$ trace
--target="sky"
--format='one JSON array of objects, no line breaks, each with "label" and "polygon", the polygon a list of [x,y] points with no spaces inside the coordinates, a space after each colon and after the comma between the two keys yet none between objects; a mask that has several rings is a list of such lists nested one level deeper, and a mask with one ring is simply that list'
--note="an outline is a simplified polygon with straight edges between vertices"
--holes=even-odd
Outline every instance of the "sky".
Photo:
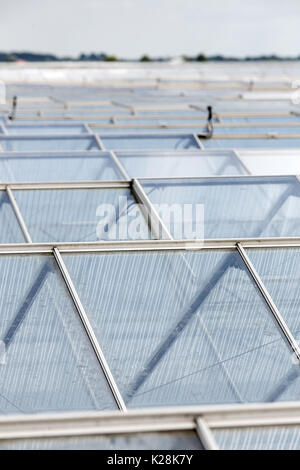
[{"label": "sky", "polygon": [[103,52],[125,58],[137,58],[144,54],[155,56],[167,56],[194,55],[200,53],[208,55],[218,54],[239,56],[269,54],[275,53],[279,55],[300,55],[300,0],[113,0],[0,0],[0,51],[27,51],[49,53],[54,53],[60,56],[69,55],[76,56],[81,53]]}]

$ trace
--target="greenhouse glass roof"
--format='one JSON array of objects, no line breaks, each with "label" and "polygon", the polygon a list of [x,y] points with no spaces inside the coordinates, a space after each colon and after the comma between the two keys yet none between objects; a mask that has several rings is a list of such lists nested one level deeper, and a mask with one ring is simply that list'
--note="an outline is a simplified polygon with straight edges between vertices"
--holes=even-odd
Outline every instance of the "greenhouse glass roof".
[{"label": "greenhouse glass roof", "polygon": [[28,78],[26,70],[0,69],[0,79],[5,79],[6,99],[0,109],[0,449],[300,449],[300,294],[300,108],[293,81],[300,77],[300,65],[294,64],[290,71],[284,65],[212,64],[177,66],[166,64],[118,64],[121,80],[109,68],[47,69],[37,65],[34,81]]}]

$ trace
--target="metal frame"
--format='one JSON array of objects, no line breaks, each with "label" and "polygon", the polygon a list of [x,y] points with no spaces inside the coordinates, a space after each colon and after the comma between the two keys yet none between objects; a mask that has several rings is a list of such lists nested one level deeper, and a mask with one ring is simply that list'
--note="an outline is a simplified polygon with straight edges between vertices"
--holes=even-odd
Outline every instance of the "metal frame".
[{"label": "metal frame", "polygon": [[141,251],[186,251],[213,250],[232,251],[236,250],[238,243],[245,249],[290,249],[300,248],[300,238],[295,237],[285,238],[258,238],[222,239],[203,239],[183,240],[163,239],[157,240],[115,241],[81,242],[60,242],[38,243],[22,243],[0,244],[0,255],[11,254],[40,254],[51,253],[54,248],[58,248],[61,253],[105,253]]},{"label": "metal frame", "polygon": [[105,181],[101,181],[97,180],[97,181],[65,182],[52,182],[30,183],[0,183],[0,190],[4,190],[8,188],[15,190],[28,190],[57,189],[107,189],[116,188],[114,189],[130,188],[130,181],[119,180]]},{"label": "metal frame", "polygon": [[118,168],[120,172],[123,176],[125,180],[130,181],[132,181],[131,180],[127,172],[117,156],[116,155],[114,151],[109,151],[110,155],[114,162],[114,163]]},{"label": "metal frame", "polygon": [[200,441],[206,450],[218,450],[218,446],[213,435],[206,422],[204,418],[197,418],[196,421],[196,428]]},{"label": "metal frame", "polygon": [[[65,101],[51,96],[47,99],[60,104],[52,107],[40,106],[42,113],[54,112],[50,115],[33,116],[33,109],[39,108],[38,100],[28,99],[13,124],[32,121],[36,124],[55,121],[55,125],[67,127],[75,124],[83,124],[86,131],[80,134],[42,134],[8,135],[7,131],[12,124],[8,120],[0,126],[6,133],[0,136],[0,141],[31,140],[76,140],[88,137],[93,139],[99,150],[68,151],[2,152],[0,158],[12,158],[16,156],[59,155],[65,157],[75,155],[92,156],[105,154],[118,170],[123,179],[112,181],[101,181],[18,183],[0,183],[0,189],[6,192],[26,242],[17,244],[0,244],[0,257],[14,254],[37,255],[50,255],[55,259],[60,272],[119,409],[125,413],[116,412],[44,414],[32,416],[0,416],[0,440],[45,437],[79,436],[176,430],[195,430],[206,449],[217,449],[213,430],[257,426],[300,425],[300,404],[288,403],[191,407],[129,411],[119,390],[63,259],[62,254],[77,254],[84,253],[99,254],[163,251],[173,251],[182,255],[185,251],[214,250],[224,250],[239,254],[246,270],[257,287],[291,350],[300,363],[300,348],[248,256],[248,249],[300,249],[300,237],[216,239],[198,240],[174,240],[143,189],[142,183],[151,180],[164,180],[170,183],[178,178],[144,178],[132,179],[122,164],[119,155],[141,155],[150,153],[162,158],[166,155],[179,155],[185,153],[196,157],[230,154],[243,168],[247,175],[221,176],[195,178],[179,178],[186,182],[199,181],[207,182],[234,179],[238,181],[257,181],[259,177],[251,178],[251,171],[244,162],[243,155],[262,151],[266,154],[299,154],[299,150],[285,149],[205,149],[205,143],[193,133],[171,132],[179,128],[190,128],[205,125],[205,100],[202,106],[187,104],[178,105],[158,104],[164,94],[163,87],[170,88],[175,86],[180,90],[184,85],[184,81],[175,81],[166,77],[159,81],[149,80],[150,85],[161,89],[153,100],[154,104],[139,104],[138,98],[132,107],[127,101],[135,101],[132,86],[142,84],[143,80],[123,82],[128,88],[117,97],[117,91],[109,92],[110,100],[97,102],[81,101]],[[142,210],[158,240],[82,242],[68,243],[32,243],[30,234],[14,196],[14,191],[33,190],[129,188],[136,201],[142,204]],[[263,131],[266,127],[299,129],[299,134],[223,134],[214,135],[213,140],[231,139],[233,144],[235,139],[287,138],[300,139],[300,122],[223,123],[222,118],[260,117],[264,118],[297,116],[297,110],[288,112],[263,112],[218,111],[218,107],[237,97],[237,93],[222,93],[215,99],[219,121],[213,124],[218,129],[256,128]],[[193,137],[199,148],[173,150],[145,149],[106,151],[101,138],[101,129],[115,131],[102,133],[103,137],[120,137],[131,138],[156,137],[160,139],[174,137]],[[214,89],[263,90],[264,81],[240,80],[230,84],[226,81],[208,84],[205,76],[188,81],[186,88]],[[271,85],[274,90],[291,89],[289,82],[284,81]],[[199,115],[175,114],[180,110],[188,111],[193,108],[199,110]],[[148,119],[171,120],[166,124],[145,124]],[[92,123],[98,119],[108,120],[111,116],[115,124]],[[120,131],[133,128],[143,130],[129,135]],[[97,107],[100,114],[89,115],[88,107]],[[196,93],[186,100],[198,102],[200,95]],[[159,133],[146,131],[164,128],[169,131]],[[288,177],[274,175],[281,182]],[[112,106],[109,110],[99,108],[102,106]],[[87,113],[79,116],[80,111],[87,109]],[[138,114],[145,109],[150,114]],[[180,119],[182,123],[171,123]],[[133,125],[132,120],[141,122]],[[299,179],[298,175],[289,175]],[[167,110],[166,114],[158,113]]]},{"label": "metal frame", "polygon": [[0,416],[0,441],[8,440],[92,436],[172,431],[196,431],[205,449],[216,449],[217,445],[213,434],[216,429],[229,429],[277,426],[300,426],[300,407],[299,402],[278,403],[218,405],[208,406],[155,408],[149,409],[129,410],[125,413],[115,412],[78,412],[25,415],[16,415]]},{"label": "metal frame", "polygon": [[144,212],[144,216],[149,219],[151,232],[154,236],[160,239],[172,240],[173,238],[164,223],[159,216],[155,208],[146,194],[144,190],[141,185],[137,179],[133,179],[132,184],[132,190],[135,197],[138,202],[142,204],[142,208],[145,208]]},{"label": "metal frame", "polygon": [[22,231],[26,241],[31,244],[32,240],[27,228],[24,220],[20,210],[13,194],[10,187],[6,187],[6,192],[15,213],[17,220]]}]

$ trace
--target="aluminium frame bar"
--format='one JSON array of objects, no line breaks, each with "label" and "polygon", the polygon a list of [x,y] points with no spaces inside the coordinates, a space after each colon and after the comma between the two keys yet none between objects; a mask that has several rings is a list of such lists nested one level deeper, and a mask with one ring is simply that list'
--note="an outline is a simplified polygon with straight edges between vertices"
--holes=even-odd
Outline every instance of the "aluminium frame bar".
[{"label": "aluminium frame bar", "polygon": [[[31,120],[38,121],[50,121],[55,120],[64,122],[67,121],[94,121],[100,119],[108,119],[113,116],[117,119],[129,118],[136,119],[162,119],[166,117],[170,119],[184,119],[186,115],[188,119],[201,119],[206,120],[206,110],[194,107],[191,109],[197,109],[204,112],[198,115],[193,114],[189,115],[185,114],[172,114],[170,110],[170,114],[155,114],[155,112],[151,114],[130,114],[131,109],[117,108],[109,110],[101,110],[99,114],[84,115],[75,112],[72,116],[71,110],[63,112],[59,114],[55,113],[44,116],[37,116],[35,112],[23,114],[16,117],[15,121]],[[255,111],[251,112],[241,111],[219,111],[215,112],[221,120],[221,124],[227,124],[222,122],[222,118],[274,118],[296,117],[300,115],[296,111],[284,112],[265,111],[259,112]],[[166,110],[160,108],[153,111],[164,111]]]},{"label": "aluminium frame bar", "polygon": [[145,210],[144,213],[144,217],[147,217],[150,224],[151,235],[155,237],[155,235],[158,239],[169,240],[173,240],[173,238],[169,231],[162,220],[159,216],[155,208],[146,194],[144,190],[141,185],[137,179],[132,179],[132,192],[135,198],[142,206]]},{"label": "aluminium frame bar", "polygon": [[8,189],[13,190],[28,190],[65,189],[65,190],[72,189],[112,189],[110,188],[119,189],[130,188],[130,181],[119,180],[103,181],[95,180],[97,181],[68,182],[70,181],[62,182],[58,182],[20,183],[16,182],[10,183],[0,183],[0,190],[4,190]]},{"label": "aluminium frame bar", "polygon": [[0,130],[2,130],[2,134],[0,131],[0,137],[3,136],[8,135],[8,133],[6,127],[3,122],[0,121]]},{"label": "aluminium frame bar", "polygon": [[279,402],[275,403],[263,403],[191,406],[177,407],[145,408],[130,410],[125,414],[118,411],[101,411],[69,412],[7,415],[0,416],[0,440],[73,436],[105,435],[183,430],[197,430],[197,419],[205,420],[206,427],[210,432],[219,429],[244,428],[262,426],[279,426],[300,425],[300,407],[299,402]]},{"label": "aluminium frame bar", "polygon": [[199,417],[196,420],[196,428],[198,436],[205,450],[219,450],[219,448],[213,435],[205,420],[205,418]]},{"label": "aluminium frame bar", "polygon": [[247,134],[215,134],[210,138],[213,140],[256,140],[260,139],[267,140],[279,140],[284,139],[289,140],[296,139],[300,139],[300,133],[291,134],[287,134],[274,132],[275,133]]},{"label": "aluminium frame bar", "polygon": [[[135,120],[140,122],[129,123],[130,121],[126,124],[118,122],[118,118],[114,116],[116,123],[102,124],[100,123],[88,124],[91,130],[97,130],[97,133],[101,133],[101,130],[118,129],[125,132],[127,130],[138,129],[147,131],[148,130],[163,129],[176,131],[176,129],[186,128],[188,129],[206,125],[207,120],[193,119],[188,120],[196,122],[183,122],[173,123],[168,121],[173,121],[169,117],[151,118],[161,121],[153,124],[147,123],[143,123],[143,120],[136,117]],[[220,130],[245,128],[256,128],[264,130],[266,128],[294,128],[300,130],[300,119],[299,122],[278,122],[274,121],[265,123],[261,122],[257,123],[217,123],[213,122],[215,128]],[[273,131],[265,131],[266,134]],[[182,121],[189,119],[186,117]],[[182,118],[177,118],[178,121]],[[233,133],[232,133],[232,135],[238,135]]]},{"label": "aluminium frame bar", "polygon": [[162,251],[193,251],[210,250],[235,251],[238,243],[245,249],[293,249],[300,248],[300,238],[292,238],[266,238],[220,239],[205,239],[182,240],[164,239],[156,240],[152,239],[146,240],[124,241],[75,242],[22,243],[0,244],[0,255],[21,253],[36,254],[51,253],[56,246],[61,253],[101,253],[130,252],[134,251],[139,252]]},{"label": "aluminium frame bar", "polygon": [[53,254],[71,296],[90,341],[107,381],[118,407],[121,411],[126,412],[127,410],[125,403],[120,392],[101,348],[80,299],[66,266],[58,249],[55,247],[53,250]]},{"label": "aluminium frame bar", "polygon": [[114,163],[118,168],[120,172],[126,181],[131,181],[131,179],[124,167],[120,160],[116,155],[114,151],[110,150],[109,153]]},{"label": "aluminium frame bar", "polygon": [[92,135],[93,135],[96,142],[99,148],[99,150],[104,151],[106,150],[104,145],[99,135],[97,134],[92,133]]},{"label": "aluminium frame bar", "polygon": [[6,186],[6,192],[8,196],[9,200],[11,204],[16,217],[19,225],[22,231],[24,237],[27,242],[27,243],[32,244],[32,240],[29,232],[18,205],[12,191],[10,187]]},{"label": "aluminium frame bar", "polygon": [[[56,189],[101,189],[117,188],[121,189],[128,188],[136,181],[143,183],[159,182],[171,185],[177,185],[182,182],[186,184],[190,183],[193,184],[211,182],[216,182],[216,184],[228,183],[261,184],[265,182],[270,183],[270,179],[272,179],[271,183],[277,184],[290,182],[290,179],[293,178],[300,183],[300,176],[296,174],[274,175],[235,174],[231,175],[203,176],[197,177],[193,176],[177,177],[140,177],[131,179],[129,176],[127,180],[120,179],[116,180],[100,180],[78,181],[44,182],[0,182],[0,190],[4,190],[8,188],[15,190]],[[236,157],[233,153],[230,156]]]},{"label": "aluminium frame bar", "polygon": [[201,140],[196,133],[193,133],[193,136],[198,145],[201,150],[204,150],[205,148]]},{"label": "aluminium frame bar", "polygon": [[4,135],[0,134],[0,141],[5,141],[34,140],[41,140],[45,141],[50,140],[74,140],[87,139],[87,138],[91,139],[96,134],[92,133],[84,132],[86,133],[68,134],[31,134],[20,134],[14,135],[10,134]]},{"label": "aluminium frame bar", "polygon": [[239,152],[233,149],[233,151],[232,149],[233,154],[238,161],[239,163],[248,175],[253,175],[253,174],[249,168],[243,160],[240,155]]}]

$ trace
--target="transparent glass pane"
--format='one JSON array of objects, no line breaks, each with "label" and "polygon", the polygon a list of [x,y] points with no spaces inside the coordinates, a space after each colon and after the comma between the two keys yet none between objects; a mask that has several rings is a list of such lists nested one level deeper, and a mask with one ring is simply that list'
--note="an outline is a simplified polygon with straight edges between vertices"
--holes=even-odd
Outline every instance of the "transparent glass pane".
[{"label": "transparent glass pane", "polygon": [[157,108],[159,109],[137,110],[137,115],[145,116],[150,115],[163,115],[184,116],[188,115],[189,116],[193,115],[206,118],[207,113],[204,113],[203,111],[195,109],[190,108],[188,109],[161,109]]},{"label": "transparent glass pane", "polygon": [[169,432],[157,432],[133,434],[84,436],[80,437],[46,438],[42,439],[0,440],[0,449],[3,450],[93,450],[203,450],[201,444],[195,432],[191,431],[171,431]]},{"label": "transparent glass pane", "polygon": [[124,154],[118,153],[117,155],[127,172],[132,178],[147,177],[187,177],[225,175],[245,174],[245,170],[231,151],[212,155],[201,151],[193,154],[186,152],[160,153],[156,154],[144,152],[139,154]]},{"label": "transparent glass pane", "polygon": [[295,138],[291,139],[277,139],[273,138],[257,139],[256,138],[250,139],[219,139],[201,139],[205,149],[206,147],[207,149],[214,148],[229,148],[233,149],[246,148],[298,148],[300,147],[300,139]]},{"label": "transparent glass pane", "polygon": [[189,124],[192,126],[199,126],[203,127],[207,122],[204,117],[194,116],[187,116],[180,118],[175,118],[172,116],[167,115],[165,116],[148,118],[144,116],[138,117],[133,118],[135,119],[127,119],[117,118],[117,124],[133,125],[137,124],[142,125],[162,125],[166,124],[170,125],[175,124]]},{"label": "transparent glass pane", "polygon": [[275,175],[285,175],[300,174],[300,151],[284,151],[279,152],[261,151],[257,150],[252,152],[240,150],[239,155],[252,174],[261,175],[266,175],[270,174]]},{"label": "transparent glass pane", "polygon": [[[155,134],[161,134],[165,135],[167,134],[171,134],[171,137],[175,133],[186,133],[191,134],[198,133],[204,131],[204,124],[198,125],[193,124],[187,127],[186,126],[178,127],[171,126],[165,127],[155,127],[155,128],[147,126],[138,126],[140,127],[135,126],[124,128],[117,127],[101,128],[97,128],[96,132],[102,135],[105,134],[111,134],[113,133],[120,134],[120,132],[125,133],[130,135],[141,134],[141,136],[144,140],[144,134],[148,132],[155,132]],[[199,146],[196,147],[199,148]],[[130,148],[133,149],[133,147]]]},{"label": "transparent glass pane", "polygon": [[4,138],[6,137],[0,138],[0,144],[2,147],[3,151],[58,151],[65,150],[63,151],[84,150],[99,150],[97,143],[93,136],[79,137],[81,136],[63,137],[58,137],[36,138],[27,136],[29,137]]},{"label": "transparent glass pane", "polygon": [[33,241],[38,242],[50,242],[59,241],[63,242],[82,241],[141,239],[149,238],[149,230],[144,218],[129,189],[69,189],[65,190],[31,190],[13,191]]},{"label": "transparent glass pane", "polygon": [[270,124],[276,122],[280,122],[295,123],[300,122],[300,116],[293,115],[287,116],[278,116],[274,115],[276,116],[264,117],[257,116],[253,117],[250,116],[246,117],[223,117],[222,115],[222,119],[221,119],[223,123],[257,123]]},{"label": "transparent glass pane", "polygon": [[0,243],[21,243],[25,242],[25,240],[10,202],[6,192],[0,191]]},{"label": "transparent glass pane", "polygon": [[16,154],[10,155],[0,154],[0,178],[2,182],[56,182],[79,181],[116,180],[120,180],[124,179],[118,168],[108,153],[87,152],[89,153],[76,153],[72,155],[60,154],[50,154],[44,153],[39,155],[33,154],[32,155]]},{"label": "transparent glass pane", "polygon": [[159,213],[175,238],[197,238],[197,234],[201,233],[202,221],[197,210],[198,205],[204,205],[204,238],[237,238],[266,237],[300,236],[300,184],[295,177],[270,178],[266,177],[244,177],[242,178],[220,178],[216,180],[163,180],[143,181],[142,184],[152,203],[154,203]]},{"label": "transparent glass pane", "polygon": [[42,125],[40,124],[31,125],[25,124],[26,125],[19,124],[15,125],[15,124],[5,126],[9,135],[17,135],[34,134],[32,135],[41,134],[77,134],[86,133],[87,131],[83,124],[77,124],[67,125],[55,124],[57,125],[51,124],[46,123]]},{"label": "transparent glass pane", "polygon": [[279,135],[282,134],[300,134],[300,126],[271,126],[265,125],[267,126],[253,126],[245,127],[247,126],[238,127],[240,126],[230,127],[220,127],[214,126],[214,135],[223,134],[256,134],[258,135],[271,133],[275,133]]},{"label": "transparent glass pane", "polygon": [[300,450],[300,427],[295,425],[293,426],[283,426],[261,427],[245,428],[235,429],[215,430],[214,434],[220,449],[229,450]]},{"label": "transparent glass pane", "polygon": [[278,249],[257,250],[255,249],[247,250],[250,258],[281,313],[295,338],[300,345],[300,319],[299,314],[300,300],[299,296],[300,282],[300,248],[294,248],[286,249],[280,248]]},{"label": "transparent glass pane", "polygon": [[46,256],[0,256],[0,307],[1,311],[0,324],[0,413],[33,413],[47,411],[58,411],[100,409],[111,409],[116,407],[102,370],[93,351],[60,273],[53,258]]},{"label": "transparent glass pane", "polygon": [[173,135],[155,136],[126,136],[128,135],[120,136],[104,136],[100,136],[105,149],[112,150],[119,150],[126,149],[130,150],[155,149],[161,150],[166,149],[180,149],[199,148],[199,146],[195,139],[192,135],[179,135],[171,136]]},{"label": "transparent glass pane", "polygon": [[[274,390],[290,370],[299,366],[294,364],[292,354],[282,337],[275,321],[249,275],[237,252],[222,252],[218,250],[197,252],[153,252],[101,255],[65,255],[64,259],[119,387],[128,407],[138,407],[268,401]],[[289,400],[298,399],[300,377],[282,398]]]}]

